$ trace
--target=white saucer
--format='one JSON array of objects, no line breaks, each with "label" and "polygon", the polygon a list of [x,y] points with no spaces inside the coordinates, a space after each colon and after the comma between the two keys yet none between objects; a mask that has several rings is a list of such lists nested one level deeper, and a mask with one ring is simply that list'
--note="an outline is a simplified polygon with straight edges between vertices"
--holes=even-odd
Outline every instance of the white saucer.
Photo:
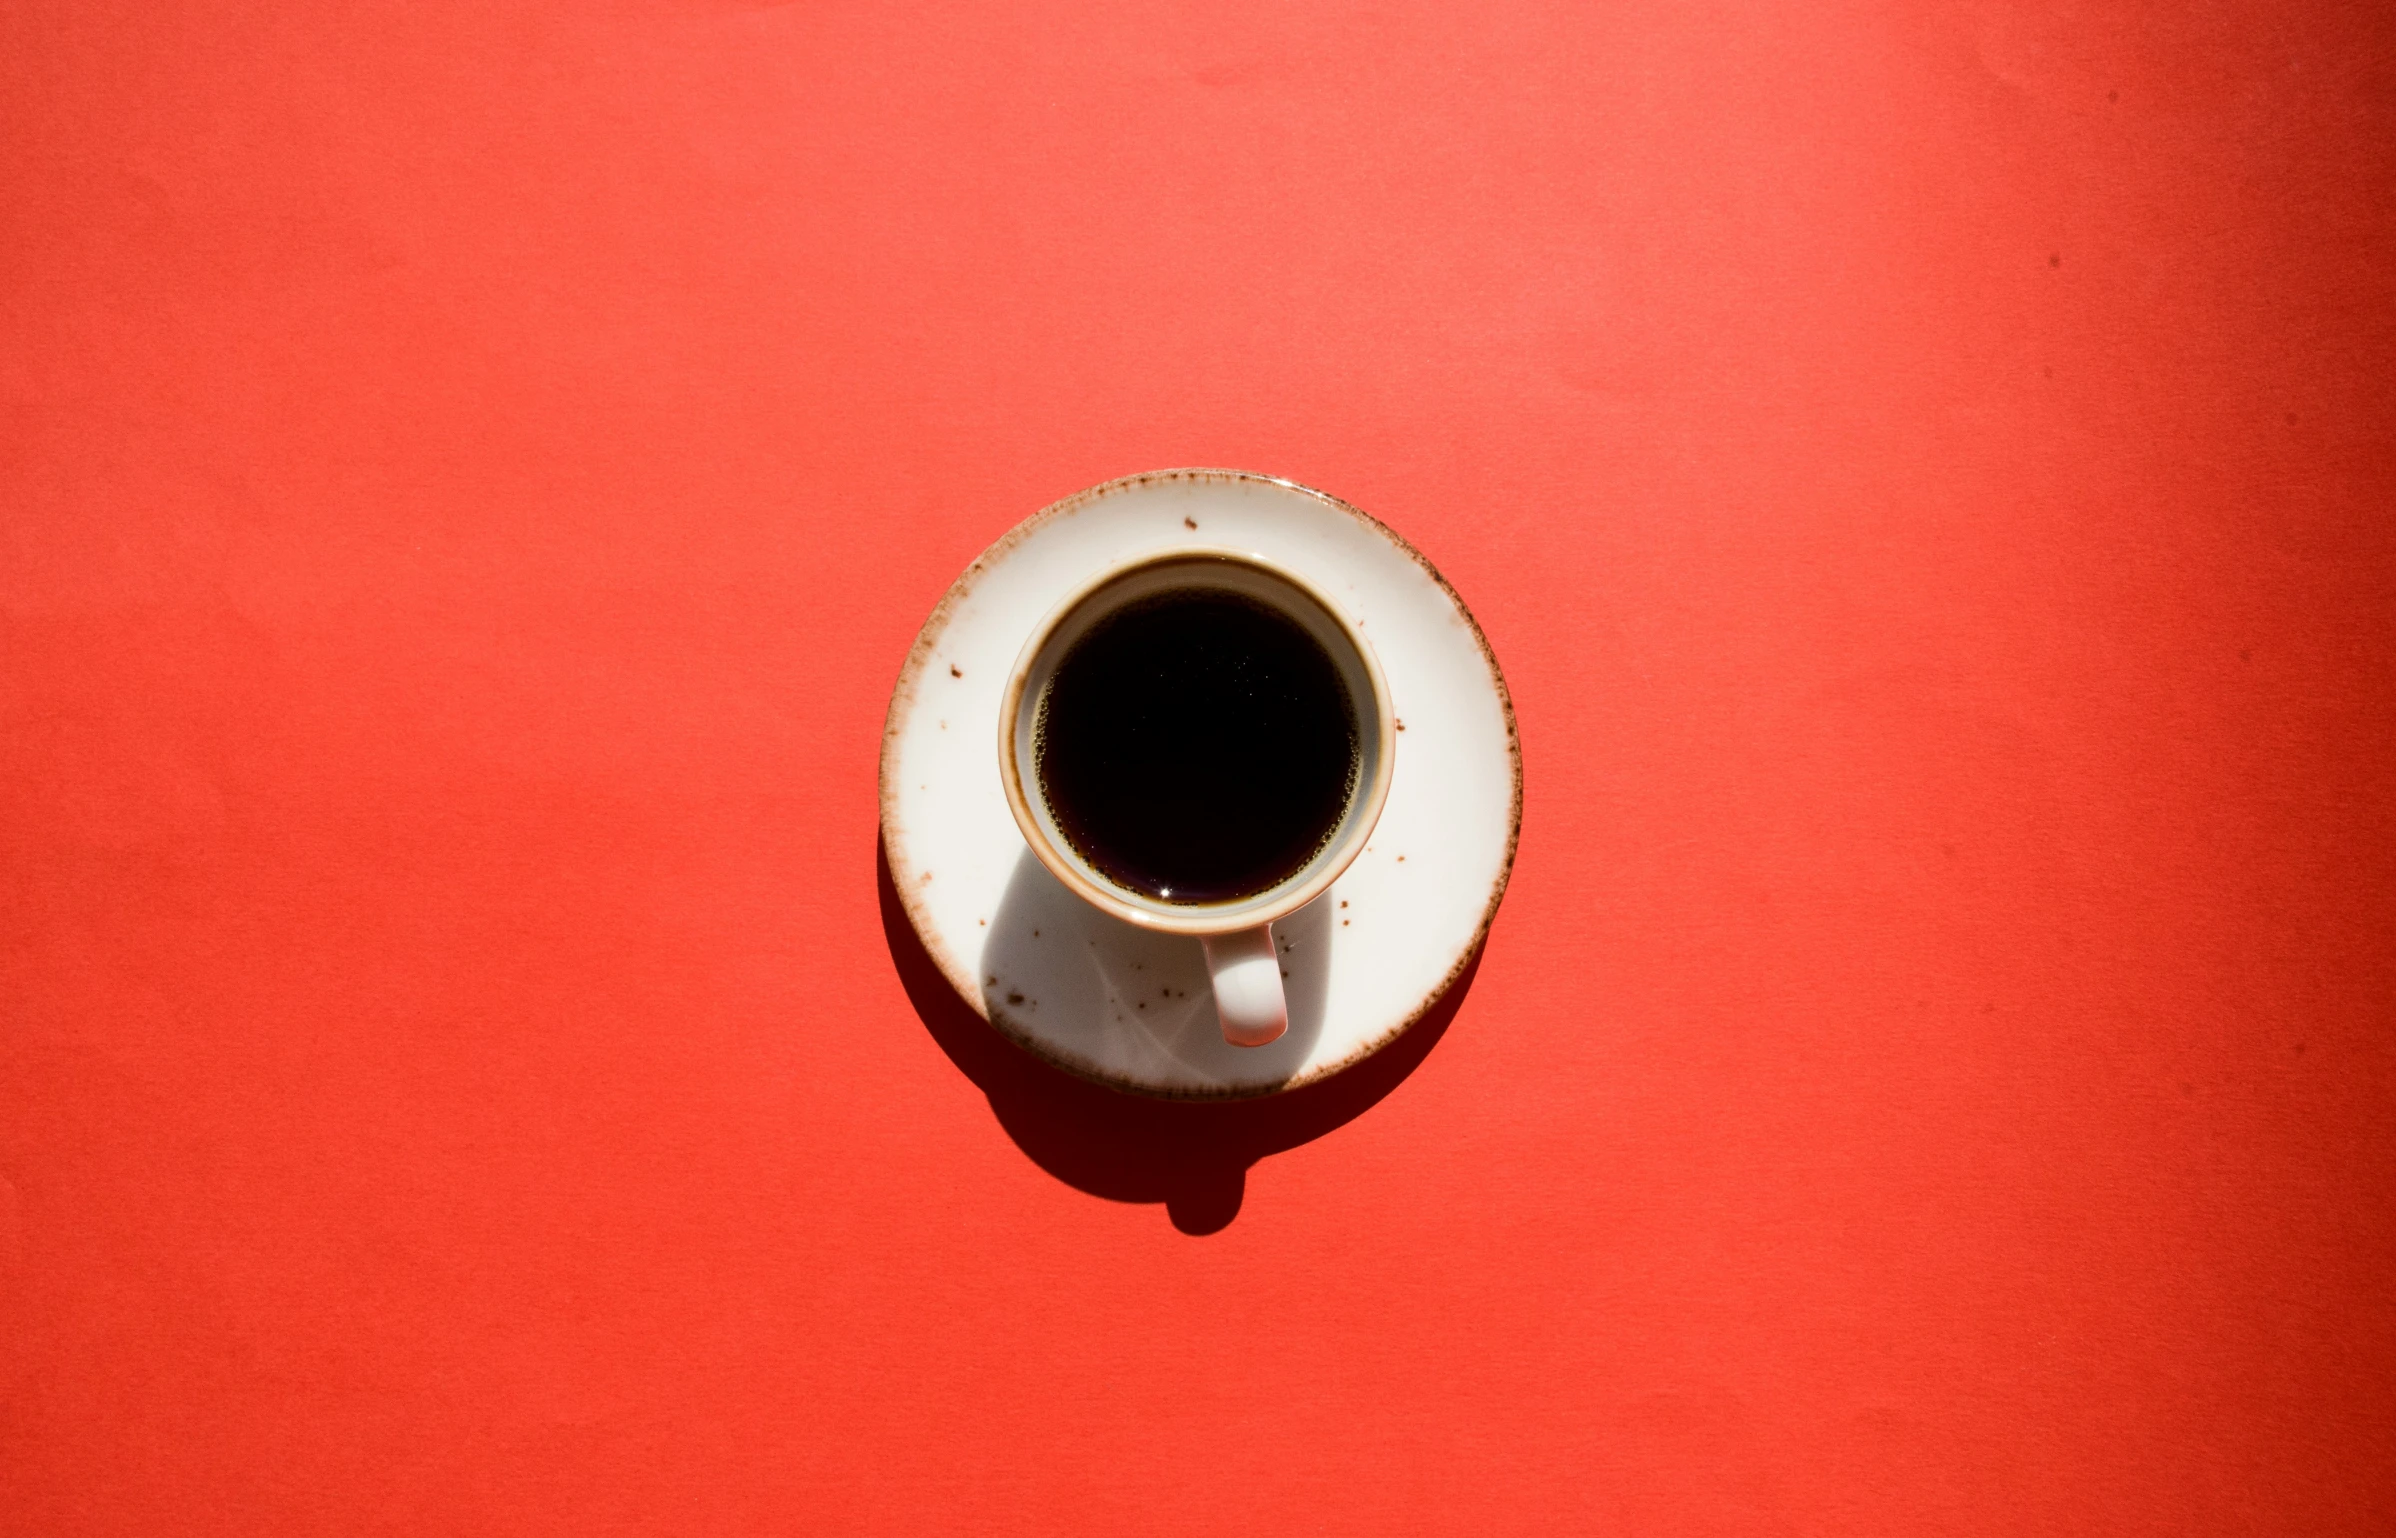
[{"label": "white saucer", "polygon": [[[1388,1045],[1434,1004],[1479,948],[1507,883],[1520,822],[1521,769],[1510,699],[1487,641],[1457,595],[1411,545],[1354,507],[1293,483],[1239,472],[1178,469],[1114,481],[1056,504],[1008,531],[963,573],[923,625],[890,704],[880,771],[881,831],[892,880],[929,955],[967,1003],[1013,1040],[1061,1068],[1123,1090],[1179,1099],[1268,1094],[1324,1078]],[[1131,927],[1069,894],[1026,848],[1002,791],[997,755],[999,696],[1022,644],[1051,608],[1094,573],[1152,549],[1188,543],[1194,535],[1283,564],[1343,601],[1372,644],[1387,676],[1400,729],[1391,792],[1368,849],[1323,897],[1274,926],[1284,954],[1291,1029],[1268,1048],[1238,1049],[1221,1040],[1199,942]]]}]

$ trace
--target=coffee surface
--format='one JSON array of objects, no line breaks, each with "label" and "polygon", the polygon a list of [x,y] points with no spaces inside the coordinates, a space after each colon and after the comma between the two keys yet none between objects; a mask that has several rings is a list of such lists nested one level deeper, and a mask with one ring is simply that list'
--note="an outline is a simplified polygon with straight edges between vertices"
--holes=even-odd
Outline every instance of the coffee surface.
[{"label": "coffee surface", "polygon": [[1165,593],[1128,605],[1094,626],[1065,656],[1041,700],[1035,726],[1035,763],[1042,794],[1068,841],[1089,864],[1120,885],[1165,902],[1194,904],[1235,900],[1266,891],[1300,871],[1335,831],[1358,780],[1359,746],[1355,707],[1330,655],[1302,626],[1270,607],[1228,591],[1202,588]]}]

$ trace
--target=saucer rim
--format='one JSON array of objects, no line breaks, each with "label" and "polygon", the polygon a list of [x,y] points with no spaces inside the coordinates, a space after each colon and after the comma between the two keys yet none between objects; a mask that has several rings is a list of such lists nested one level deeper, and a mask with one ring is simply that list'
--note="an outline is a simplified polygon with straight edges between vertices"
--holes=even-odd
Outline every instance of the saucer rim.
[{"label": "saucer rim", "polygon": [[1516,711],[1501,667],[1485,632],[1459,592],[1426,556],[1394,528],[1342,498],[1285,477],[1216,467],[1180,467],[1117,477],[1070,495],[1019,521],[983,550],[947,588],[917,631],[890,697],[878,767],[878,821],[884,857],[895,877],[913,866],[896,816],[899,793],[893,765],[905,717],[917,703],[918,687],[954,611],[1011,551],[1044,526],[1110,496],[1159,482],[1266,484],[1310,498],[1364,526],[1410,557],[1453,603],[1488,668],[1504,721],[1511,774],[1506,847],[1474,930],[1446,974],[1391,1027],[1333,1062],[1314,1065],[1277,1084],[1212,1087],[1165,1087],[1094,1069],[991,1014],[968,981],[974,970],[960,967],[906,880],[892,880],[904,913],[931,960],[966,1006],[1011,1042],[1057,1068],[1120,1092],[1156,1099],[1208,1101],[1256,1099],[1325,1081],[1392,1045],[1436,1006],[1481,952],[1508,887],[1520,839],[1524,793],[1524,775]]}]

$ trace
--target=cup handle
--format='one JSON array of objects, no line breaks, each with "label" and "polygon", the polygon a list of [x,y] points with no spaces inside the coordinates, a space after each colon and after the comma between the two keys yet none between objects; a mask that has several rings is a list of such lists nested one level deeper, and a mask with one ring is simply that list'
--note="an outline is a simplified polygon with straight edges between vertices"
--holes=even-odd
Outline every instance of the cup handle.
[{"label": "cup handle", "polygon": [[1233,933],[1201,936],[1224,1040],[1237,1047],[1260,1047],[1277,1040],[1287,1029],[1287,1012],[1281,972],[1269,924]]}]

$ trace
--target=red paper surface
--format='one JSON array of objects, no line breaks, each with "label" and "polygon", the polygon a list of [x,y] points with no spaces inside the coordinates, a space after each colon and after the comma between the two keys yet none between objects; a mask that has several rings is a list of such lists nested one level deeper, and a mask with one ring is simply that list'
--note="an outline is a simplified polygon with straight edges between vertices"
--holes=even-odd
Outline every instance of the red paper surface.
[{"label": "red paper surface", "polygon": [[[0,9],[0,1520],[6,1533],[2384,1533],[2396,1528],[2396,1045],[2393,1041],[2396,117],[2388,12],[2370,5],[1190,6],[16,4]],[[1519,704],[1529,802],[1515,881],[1469,990],[1368,1094],[1200,1125],[1080,1100],[911,995],[877,895],[874,768],[885,697],[920,619],[979,548],[1043,503],[1115,474],[1191,462],[1279,472],[1359,502],[1419,543],[1477,608]]]}]

